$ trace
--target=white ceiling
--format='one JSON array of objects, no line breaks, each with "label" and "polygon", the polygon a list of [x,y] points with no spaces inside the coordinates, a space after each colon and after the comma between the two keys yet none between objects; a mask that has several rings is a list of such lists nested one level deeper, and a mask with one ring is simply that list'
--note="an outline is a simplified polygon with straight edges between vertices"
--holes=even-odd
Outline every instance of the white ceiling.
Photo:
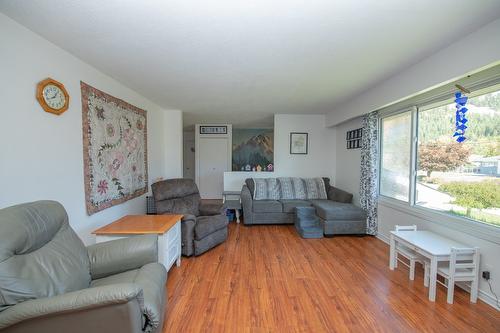
[{"label": "white ceiling", "polygon": [[335,105],[352,97],[476,29],[500,16],[500,0],[426,0],[410,1],[392,0],[364,1],[342,0],[216,0],[208,1],[170,0],[87,0],[83,1],[35,0],[1,0],[0,11],[44,37],[164,107],[184,110],[185,126],[198,122],[226,122],[241,126],[268,125],[274,113],[327,113]]}]

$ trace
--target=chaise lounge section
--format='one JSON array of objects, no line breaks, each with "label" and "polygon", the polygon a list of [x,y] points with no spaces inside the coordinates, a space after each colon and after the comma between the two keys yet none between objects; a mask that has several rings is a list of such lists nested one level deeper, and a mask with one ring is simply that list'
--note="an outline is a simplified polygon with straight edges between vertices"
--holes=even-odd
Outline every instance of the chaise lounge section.
[{"label": "chaise lounge section", "polygon": [[[360,208],[352,204],[353,195],[330,185],[330,178],[315,178],[315,182],[311,179],[295,178],[284,177],[275,179],[269,178],[273,181],[267,181],[269,188],[266,192],[270,199],[255,198],[256,182],[262,183],[262,179],[247,178],[242,189],[241,198],[245,225],[264,224],[293,224],[296,220],[296,210],[302,207],[312,207],[322,227],[325,236],[330,236],[344,234],[366,234],[366,213]],[[306,189],[291,195],[286,188],[291,181],[294,190],[298,187]],[[317,188],[311,194],[311,184],[317,184]],[[282,199],[285,195],[286,199]]]}]

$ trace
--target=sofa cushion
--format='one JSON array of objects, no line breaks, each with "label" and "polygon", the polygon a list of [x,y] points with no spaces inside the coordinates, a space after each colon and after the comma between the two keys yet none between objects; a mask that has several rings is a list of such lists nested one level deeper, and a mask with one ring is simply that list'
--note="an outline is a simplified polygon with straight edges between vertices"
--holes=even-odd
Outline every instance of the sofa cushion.
[{"label": "sofa cushion", "polygon": [[253,200],[275,200],[280,199],[280,191],[279,184],[276,178],[253,178],[254,187]]},{"label": "sofa cushion", "polygon": [[[279,191],[279,198],[275,199],[287,199],[296,200],[300,198],[294,198],[293,189],[290,187],[293,185],[288,183],[288,179],[291,180],[291,178],[280,178],[283,179],[287,179],[287,184],[285,184],[285,195],[283,195],[283,189],[281,185],[280,179],[278,179]],[[245,183],[251,194],[252,198],[254,198],[255,186],[254,179],[252,178],[245,179]],[[325,192],[327,192],[330,187],[330,179],[326,177],[322,177],[322,182],[323,180]],[[315,198],[311,196],[308,197],[305,193],[303,199],[307,198],[312,199],[326,199],[326,197],[319,197]],[[295,178],[296,183],[300,178]],[[301,196],[303,192],[298,191]],[[303,187],[300,183],[298,187]],[[314,177],[310,179],[315,179]]]},{"label": "sofa cushion", "polygon": [[324,180],[321,178],[303,178],[304,181],[306,189],[306,195],[307,199],[328,199]]},{"label": "sofa cushion", "polygon": [[276,200],[257,200],[253,201],[253,212],[264,213],[279,212],[280,214],[283,210],[282,204],[280,201]]},{"label": "sofa cushion", "polygon": [[318,216],[325,220],[364,220],[366,217],[365,211],[360,208],[348,203],[342,203],[329,200],[311,200],[312,205],[316,208],[316,212]]},{"label": "sofa cushion", "polygon": [[194,229],[195,233],[195,239],[200,240],[207,236],[216,231],[227,227],[228,223],[227,217],[223,215],[216,215],[212,216],[201,216],[197,218],[197,221]]},{"label": "sofa cushion", "polygon": [[278,200],[281,202],[282,206],[282,211],[285,213],[294,213],[296,207],[309,207],[312,205],[309,201],[301,200],[286,200],[282,199],[284,200]]},{"label": "sofa cushion", "polygon": [[289,200],[292,199],[303,200],[307,199],[306,188],[305,182],[302,178],[292,177],[279,177],[278,180],[280,185],[281,195],[281,199]]},{"label": "sofa cushion", "polygon": [[330,186],[330,179],[327,177],[322,177],[323,181],[324,181],[325,189],[328,189]]}]

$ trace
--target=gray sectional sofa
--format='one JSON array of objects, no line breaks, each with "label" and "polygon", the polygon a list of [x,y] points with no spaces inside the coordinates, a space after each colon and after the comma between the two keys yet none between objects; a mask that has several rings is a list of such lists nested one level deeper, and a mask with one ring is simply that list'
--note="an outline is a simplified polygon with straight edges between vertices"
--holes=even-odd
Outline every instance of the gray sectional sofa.
[{"label": "gray sectional sofa", "polygon": [[[287,199],[280,199],[284,196],[283,189],[283,184],[284,178],[277,178],[272,186],[278,189],[270,195],[272,199],[255,198],[256,182],[261,181],[250,178],[246,179],[241,192],[241,199],[243,211],[243,220],[245,225],[263,224],[293,224],[295,220],[295,212],[297,207],[313,207],[318,217],[323,228],[323,231],[326,236],[342,234],[366,234],[366,213],[360,208],[352,204],[353,195],[330,185],[329,178],[322,178],[323,183],[326,196],[321,199],[308,199],[309,195],[307,190],[303,193],[299,194],[296,198],[289,199],[291,195],[287,194]],[[308,179],[293,178],[296,183],[304,182]],[[304,188],[308,188],[305,184]]]}]

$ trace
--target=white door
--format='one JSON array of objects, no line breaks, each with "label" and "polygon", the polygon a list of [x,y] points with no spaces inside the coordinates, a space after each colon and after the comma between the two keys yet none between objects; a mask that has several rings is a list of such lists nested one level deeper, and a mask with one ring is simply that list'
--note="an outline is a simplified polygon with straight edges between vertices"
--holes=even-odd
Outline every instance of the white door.
[{"label": "white door", "polygon": [[183,168],[184,166],[183,174],[183,178],[193,179],[194,181],[195,177],[195,143],[194,139],[192,140],[184,140],[183,155]]},{"label": "white door", "polygon": [[226,138],[200,138],[199,145],[199,183],[198,185],[201,197],[204,199],[221,199],[223,190],[223,173],[227,171],[228,163],[228,143]]}]

